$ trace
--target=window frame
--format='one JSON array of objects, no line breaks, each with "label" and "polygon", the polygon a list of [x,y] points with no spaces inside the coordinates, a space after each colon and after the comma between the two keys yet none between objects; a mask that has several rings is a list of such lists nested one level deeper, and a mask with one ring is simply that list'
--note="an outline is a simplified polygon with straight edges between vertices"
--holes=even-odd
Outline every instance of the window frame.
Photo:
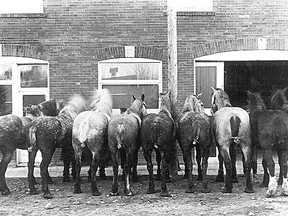
[{"label": "window frame", "polygon": [[[116,59],[111,59],[100,61],[98,63],[98,88],[101,89],[103,88],[103,85],[151,85],[158,85],[160,94],[162,91],[162,61],[158,60],[142,58],[118,58]],[[158,75],[158,79],[152,80],[110,80],[102,79],[103,65],[106,64],[111,64],[111,63],[115,64],[116,63],[126,63],[124,64],[133,63],[154,63],[158,64],[158,69],[159,73]],[[147,104],[148,106],[148,112],[151,113],[155,113],[159,111],[160,101],[159,95],[158,97],[158,108],[156,109],[149,109],[149,104]],[[120,113],[120,109],[113,109],[113,114],[117,114]]]},{"label": "window frame", "polygon": [[[25,4],[23,4],[23,0],[13,0],[12,3],[7,4],[8,0],[4,1],[3,2],[1,5],[5,5],[5,7],[1,7],[0,11],[0,15],[11,14],[44,14],[44,0],[35,0],[25,1]],[[15,5],[19,5],[19,8],[14,9],[10,8],[15,6]],[[37,7],[35,7],[35,3],[37,2],[38,3]],[[11,0],[8,1],[11,2]]]}]

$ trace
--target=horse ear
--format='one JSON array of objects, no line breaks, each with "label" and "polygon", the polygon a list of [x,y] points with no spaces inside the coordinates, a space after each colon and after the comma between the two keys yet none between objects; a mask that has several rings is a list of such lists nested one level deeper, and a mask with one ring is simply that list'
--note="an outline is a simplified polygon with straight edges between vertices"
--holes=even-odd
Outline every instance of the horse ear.
[{"label": "horse ear", "polygon": [[215,92],[216,91],[214,87],[211,87],[212,91]]},{"label": "horse ear", "polygon": [[142,93],[141,100],[144,101],[145,97],[144,93],[143,95]]},{"label": "horse ear", "polygon": [[197,100],[198,98],[199,100],[202,95],[202,92],[196,95]]},{"label": "horse ear", "polygon": [[133,93],[132,96],[133,100],[136,100],[136,98]]}]

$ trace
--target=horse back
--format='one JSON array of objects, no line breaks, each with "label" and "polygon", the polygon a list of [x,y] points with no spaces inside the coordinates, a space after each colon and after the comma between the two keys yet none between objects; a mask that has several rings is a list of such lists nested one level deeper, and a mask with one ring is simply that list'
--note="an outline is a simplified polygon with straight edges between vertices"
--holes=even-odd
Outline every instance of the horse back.
[{"label": "horse back", "polygon": [[136,148],[136,146],[140,140],[140,129],[141,123],[138,118],[131,114],[123,113],[125,114],[116,115],[112,117],[108,124],[108,141],[110,148],[115,150],[117,144],[121,145],[125,148],[129,148],[131,147]]},{"label": "horse back", "polygon": [[215,113],[214,117],[213,128],[218,137],[220,136],[227,137],[225,138],[229,139],[232,137],[239,137],[243,138],[250,139],[251,132],[249,116],[247,112],[243,109],[238,107],[223,107]]},{"label": "horse back", "polygon": [[23,132],[23,125],[21,120],[18,116],[10,114],[8,114],[0,117],[0,148],[3,149],[16,149],[20,143],[22,134]]}]

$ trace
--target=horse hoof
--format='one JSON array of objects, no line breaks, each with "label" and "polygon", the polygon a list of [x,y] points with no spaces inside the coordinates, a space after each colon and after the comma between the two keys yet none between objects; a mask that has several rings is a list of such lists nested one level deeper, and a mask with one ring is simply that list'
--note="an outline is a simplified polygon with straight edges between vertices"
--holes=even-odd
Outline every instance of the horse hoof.
[{"label": "horse hoof", "polygon": [[2,191],[2,195],[10,195],[11,193],[9,189],[4,190]]},{"label": "horse hoof", "polygon": [[224,188],[222,191],[222,193],[232,193],[232,189],[230,189]]},{"label": "horse hoof", "polygon": [[267,184],[265,183],[261,183],[260,186],[261,188],[266,187],[268,187],[268,182]]},{"label": "horse hoof", "polygon": [[202,193],[211,193],[211,189],[207,188],[203,188],[202,191]]},{"label": "horse hoof", "polygon": [[253,189],[249,189],[247,188],[243,191],[246,193],[254,193],[254,190]]},{"label": "horse hoof", "polygon": [[188,179],[188,175],[184,174],[183,177],[183,179]]},{"label": "horse hoof", "polygon": [[94,191],[96,192],[92,192],[92,196],[100,196],[102,194],[98,191]]},{"label": "horse hoof", "polygon": [[128,191],[124,191],[125,196],[133,196],[134,195],[130,189],[130,191],[126,190]]},{"label": "horse hoof", "polygon": [[189,188],[185,190],[185,193],[194,193],[195,192],[194,188]]},{"label": "horse hoof", "polygon": [[215,182],[224,182],[224,178],[225,177],[221,176],[218,175],[215,180]]},{"label": "horse hoof", "polygon": [[148,194],[152,194],[156,193],[156,190],[155,189],[151,189],[149,187],[146,193]]},{"label": "horse hoof", "polygon": [[32,190],[30,188],[30,190],[29,194],[32,195],[37,195],[38,193],[36,189]]},{"label": "horse hoof", "polygon": [[63,182],[71,182],[71,179],[68,177],[64,178],[63,177]]},{"label": "horse hoof", "polygon": [[51,193],[44,193],[43,196],[43,198],[48,199],[52,199],[53,197]]},{"label": "horse hoof", "polygon": [[51,180],[53,179],[47,179],[47,184],[53,184],[55,183]]},{"label": "horse hoof", "polygon": [[82,193],[82,190],[81,189],[77,189],[75,187],[73,192],[74,194],[78,194]]},{"label": "horse hoof", "polygon": [[167,192],[161,192],[160,195],[162,197],[173,197]]},{"label": "horse hoof", "polygon": [[108,194],[111,196],[118,196],[120,194],[117,192],[112,192],[112,191]]}]

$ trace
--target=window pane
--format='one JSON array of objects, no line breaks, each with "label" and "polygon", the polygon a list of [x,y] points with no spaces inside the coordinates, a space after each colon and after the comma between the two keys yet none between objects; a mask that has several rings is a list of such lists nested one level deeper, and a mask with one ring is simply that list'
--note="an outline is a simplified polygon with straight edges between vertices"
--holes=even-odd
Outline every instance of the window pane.
[{"label": "window pane", "polygon": [[131,94],[134,94],[138,99],[144,92],[145,98],[145,102],[147,103],[148,109],[158,109],[159,107],[158,103],[159,99],[158,100],[159,94],[159,86],[157,85],[103,85],[103,88],[105,88],[109,89],[113,97],[113,109],[127,108],[131,106],[132,101],[132,97]]},{"label": "window pane", "polygon": [[0,65],[0,80],[12,80],[12,63],[7,63],[1,62]]},{"label": "window pane", "polygon": [[102,64],[102,79],[105,80],[158,80],[159,76],[159,63],[150,63],[152,62],[146,63],[132,62],[130,63],[108,63]]},{"label": "window pane", "polygon": [[1,116],[9,114],[13,113],[12,112],[12,86],[10,85],[0,85],[0,114]]},{"label": "window pane", "polygon": [[48,82],[47,78],[48,70],[48,65],[20,65],[18,66],[21,74],[21,86],[22,88],[41,87],[48,87]]},{"label": "window pane", "polygon": [[29,114],[32,109],[32,105],[36,105],[44,101],[45,101],[45,95],[23,95],[23,116],[27,116],[25,115]]}]

